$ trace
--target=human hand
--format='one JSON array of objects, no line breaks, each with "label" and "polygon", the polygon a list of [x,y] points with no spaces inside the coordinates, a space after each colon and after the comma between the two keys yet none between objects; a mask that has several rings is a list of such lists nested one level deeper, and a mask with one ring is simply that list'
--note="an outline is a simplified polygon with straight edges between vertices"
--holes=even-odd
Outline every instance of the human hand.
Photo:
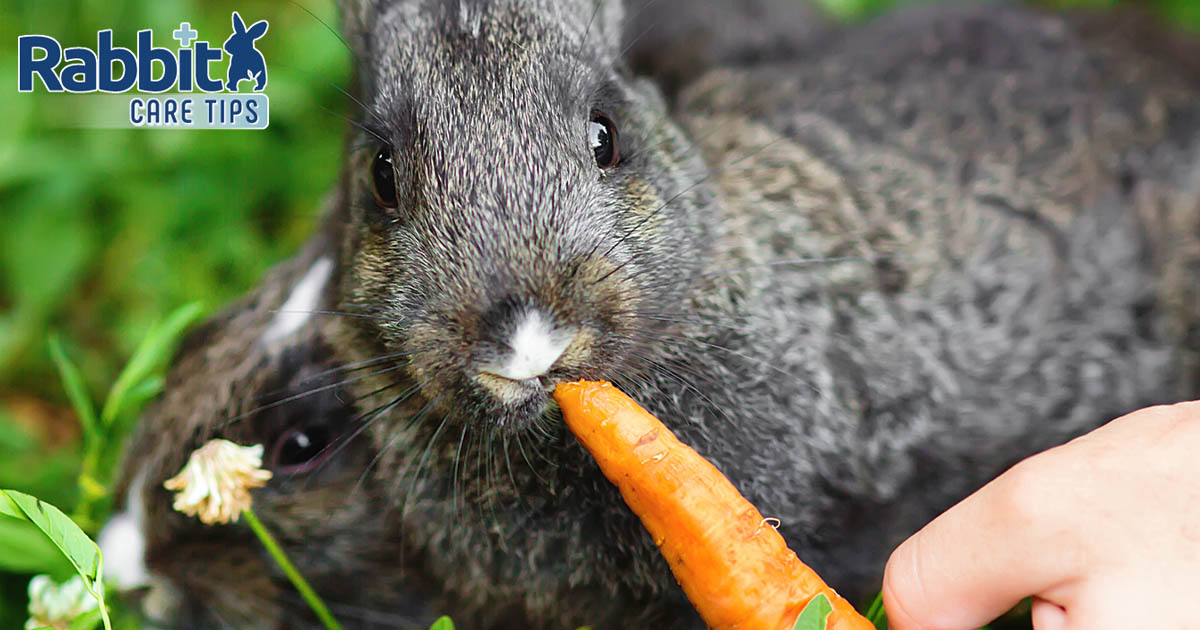
[{"label": "human hand", "polygon": [[1099,630],[1139,628],[1200,628],[1193,601],[1200,584],[1200,401],[1143,409],[1119,418],[1088,434],[1023,461],[937,518],[893,551],[885,571],[883,595],[891,630],[969,630],[988,623],[1027,596],[1033,596],[1032,622],[1036,630]]}]

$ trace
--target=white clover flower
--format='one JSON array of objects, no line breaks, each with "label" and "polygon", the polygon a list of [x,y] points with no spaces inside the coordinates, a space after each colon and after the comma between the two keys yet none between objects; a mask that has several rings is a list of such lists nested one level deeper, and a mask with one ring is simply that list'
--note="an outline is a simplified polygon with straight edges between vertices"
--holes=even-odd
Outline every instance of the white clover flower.
[{"label": "white clover flower", "polygon": [[187,463],[178,475],[166,481],[164,487],[177,493],[173,505],[174,510],[197,517],[206,524],[236,522],[241,512],[251,506],[250,489],[263,486],[273,476],[270,471],[261,469],[263,448],[262,444],[244,447],[223,439],[213,439],[192,453]]},{"label": "white clover flower", "polygon": [[[99,603],[87,590],[81,577],[77,575],[60,585],[47,575],[38,575],[31,579],[28,586],[29,601],[28,612],[30,617],[24,626],[26,630],[49,627],[58,630],[67,630],[76,618],[95,609]],[[101,585],[97,583],[97,589],[101,589]],[[97,592],[102,595],[102,589]]]}]

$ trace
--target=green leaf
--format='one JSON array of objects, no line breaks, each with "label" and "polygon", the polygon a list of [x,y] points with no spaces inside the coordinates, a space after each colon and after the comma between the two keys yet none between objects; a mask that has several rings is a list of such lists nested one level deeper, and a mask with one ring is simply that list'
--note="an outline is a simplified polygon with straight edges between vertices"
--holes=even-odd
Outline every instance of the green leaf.
[{"label": "green leaf", "polygon": [[175,310],[163,321],[151,327],[112,386],[101,413],[101,420],[106,428],[110,427],[129,402],[131,391],[148,379],[153,371],[167,359],[182,332],[201,315],[203,310],[199,302],[192,302]]},{"label": "green leaf", "polygon": [[8,494],[4,492],[0,492],[0,515],[8,516],[26,521],[28,520],[14,501],[10,498]]},{"label": "green leaf", "polygon": [[70,625],[70,630],[94,630],[99,623],[103,620],[99,609],[94,609],[78,616]]},{"label": "green leaf", "polygon": [[888,626],[887,617],[882,598],[882,592],[878,593],[865,614],[866,618],[875,626],[876,630],[887,630]]},{"label": "green leaf", "polygon": [[56,546],[47,539],[35,525],[21,518],[0,517],[0,571],[31,574],[40,573],[52,575],[57,579],[61,579],[74,573],[73,567],[67,562]]},{"label": "green leaf", "polygon": [[57,508],[34,497],[17,491],[0,489],[0,514],[23,519],[33,523],[66,557],[83,580],[85,588],[98,601],[100,614],[106,630],[111,627],[104,601],[98,586],[102,584],[102,557],[98,546],[68,517]]},{"label": "green leaf", "polygon": [[439,618],[431,625],[430,630],[454,630],[455,627],[450,617],[446,616],[443,616]]},{"label": "green leaf", "polygon": [[833,608],[827,597],[823,594],[818,594],[807,604],[801,612],[792,630],[825,630],[827,617],[832,612]]},{"label": "green leaf", "polygon": [[63,348],[61,340],[57,333],[50,333],[48,341],[51,356],[58,370],[68,397],[78,416],[83,429],[86,441],[91,444],[100,438],[95,409],[79,369],[70,359]]},{"label": "green leaf", "polygon": [[156,396],[163,390],[165,383],[165,379],[160,375],[153,375],[132,388],[127,394],[123,408],[127,410],[137,410],[147,402]]}]

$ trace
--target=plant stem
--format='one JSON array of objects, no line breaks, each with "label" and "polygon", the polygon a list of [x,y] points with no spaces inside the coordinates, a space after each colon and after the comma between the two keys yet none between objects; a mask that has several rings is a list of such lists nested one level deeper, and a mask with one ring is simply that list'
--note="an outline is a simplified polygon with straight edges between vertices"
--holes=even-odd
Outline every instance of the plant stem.
[{"label": "plant stem", "polygon": [[241,513],[264,547],[315,613],[327,630],[341,630],[341,626],[334,618],[322,600],[292,564],[274,538],[266,529],[250,509],[245,509]]},{"label": "plant stem", "polygon": [[107,488],[96,479],[96,470],[99,458],[99,444],[101,440],[97,439],[92,441],[87,447],[77,479],[80,495],[75,509],[70,517],[85,530],[91,530],[97,526],[93,517],[94,507],[97,501],[108,496]]}]

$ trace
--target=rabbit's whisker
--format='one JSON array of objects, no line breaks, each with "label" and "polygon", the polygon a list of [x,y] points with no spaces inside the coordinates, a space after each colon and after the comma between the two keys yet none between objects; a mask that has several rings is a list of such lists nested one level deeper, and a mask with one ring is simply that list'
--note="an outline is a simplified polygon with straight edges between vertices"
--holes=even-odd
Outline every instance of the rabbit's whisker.
[{"label": "rabbit's whisker", "polygon": [[[692,375],[693,379],[684,378],[679,372],[684,370],[672,370],[671,367],[649,356],[635,352],[631,353],[645,362],[654,370],[660,374],[677,381],[685,388],[695,393],[701,400],[726,421],[731,423],[735,422],[723,405],[718,404],[696,386],[695,381],[699,375],[692,370],[686,370]],[[680,416],[684,416],[683,410],[680,406],[679,400],[672,398],[674,404]]]},{"label": "rabbit's whisker", "polygon": [[401,364],[388,367],[348,379],[314,388],[310,390],[289,396],[279,400],[242,413],[227,419],[216,428],[225,428],[237,422],[262,411],[273,408],[322,392],[331,390],[348,384],[404,368],[406,366]]},{"label": "rabbit's whisker", "polygon": [[583,47],[585,46],[593,24],[596,17],[607,0],[601,0],[596,2],[595,6],[589,17],[575,53],[575,58],[582,58]]},{"label": "rabbit's whisker", "polygon": [[456,512],[461,512],[459,503],[460,493],[460,486],[459,469],[462,458],[464,445],[466,436],[471,423],[467,422],[463,422],[458,445],[453,458],[452,472],[451,476],[452,484],[452,499]]},{"label": "rabbit's whisker", "polygon": [[[382,355],[345,365],[324,370],[315,374],[310,375],[299,381],[299,385],[306,385],[330,375],[340,373],[352,373],[385,361],[410,355],[410,352],[397,352]],[[251,400],[260,401],[269,400],[290,390],[290,387],[281,387],[254,397]],[[255,409],[249,413],[259,411]]]},{"label": "rabbit's whisker", "polygon": [[[386,126],[386,121],[359,99],[343,88],[323,77],[306,71],[301,68],[273,61],[274,65],[305,76],[310,79],[315,79],[336,90],[359,106],[365,115],[374,123],[382,127]],[[335,115],[386,142],[380,135],[350,118],[321,106],[317,106],[324,111]]]},{"label": "rabbit's whisker", "polygon": [[[442,419],[428,440],[419,457],[415,462],[410,458],[408,462],[398,476],[402,486],[408,478],[409,469],[413,469],[413,476],[404,492],[399,513],[401,521],[405,520],[410,501],[420,481],[419,476],[426,470],[425,463],[441,433],[448,423],[449,415],[443,415]],[[380,452],[380,456],[392,448],[399,437],[416,425],[441,398],[441,393],[438,396],[430,399],[425,404],[406,424],[404,429],[396,431],[396,436]]]},{"label": "rabbit's whisker", "polygon": [[[425,383],[412,385],[391,400],[361,415],[359,420],[362,424],[358,431],[363,431],[380,419],[393,409],[401,405],[422,389]],[[385,453],[401,435],[398,430],[390,441],[374,455],[360,475],[356,487],[356,491],[360,490],[365,483],[369,474]]]},{"label": "rabbit's whisker", "polygon": [[[499,501],[499,467],[496,461],[498,457],[495,452],[496,436],[495,432],[481,432],[485,457],[485,493],[492,523],[498,523],[499,519],[496,512],[496,505]],[[514,483],[511,487],[513,497],[519,502],[519,490]],[[507,449],[507,440],[503,438],[501,448]],[[482,523],[483,518],[481,501],[480,510],[480,519]],[[503,452],[504,456],[507,462],[507,452]],[[502,537],[500,545],[504,548]]]},{"label": "rabbit's whisker", "polygon": [[351,55],[353,59],[353,66],[359,65],[360,60],[355,50],[349,44],[339,31],[333,27],[307,7],[293,0],[289,0],[290,3],[307,14],[319,23],[342,44]]},{"label": "rabbit's whisker", "polygon": [[545,478],[541,476],[537,469],[530,460],[525,450],[521,437],[521,432],[518,432],[513,435],[515,435],[518,451],[521,455],[525,463],[528,470],[541,482],[543,486],[548,486],[549,484]]},{"label": "rabbit's whisker", "polygon": [[355,313],[342,311],[326,310],[313,310],[291,309],[283,310],[275,309],[267,312],[274,313],[297,313],[319,315],[353,317],[389,321],[393,321],[395,318],[379,315],[375,315],[363,313]]},{"label": "rabbit's whisker", "polygon": [[[756,269],[782,267],[807,267],[832,266],[837,264],[854,262],[873,263],[891,256],[885,255],[876,257],[858,256],[847,256],[816,258],[800,258],[762,262],[708,271],[697,275],[683,278],[675,278],[668,281],[643,284],[639,286],[647,289],[659,289],[674,286],[681,283],[732,275]],[[644,272],[635,272],[629,276],[636,279]]]},{"label": "rabbit's whisker", "polygon": [[[628,42],[620,51],[617,56],[619,58],[624,58],[627,52],[644,37],[656,28],[659,24],[661,20],[655,20],[648,25]],[[635,15],[640,15],[645,9],[654,4],[655,0],[651,0],[640,7]]]},{"label": "rabbit's whisker", "polygon": [[[357,425],[351,430],[343,433],[322,448],[316,457],[323,458],[315,470],[320,470],[332,462],[334,457],[338,455],[350,444],[377,421],[379,417],[389,409],[400,404],[409,396],[416,392],[418,387],[412,386],[401,393],[391,401],[359,415],[350,421],[352,425]],[[403,384],[403,381],[396,381],[355,399],[360,400],[368,398]],[[365,471],[354,488],[356,492],[361,490],[366,477]],[[304,474],[308,483],[315,477],[309,472]]]},{"label": "rabbit's whisker", "polygon": [[766,360],[746,354],[719,344],[705,341],[701,339],[680,336],[663,333],[658,334],[647,338],[651,340],[681,343],[688,343],[720,351],[753,364],[760,365],[810,389],[817,394],[822,393],[813,383],[803,380],[797,375],[782,369]]},{"label": "rabbit's whisker", "polygon": [[[722,167],[710,170],[698,180],[673,195],[664,202],[657,206],[629,230],[606,251],[603,257],[607,257],[617,248],[644,226],[660,212],[689,192],[717,175],[728,171],[739,164],[755,156],[781,140],[781,136],[762,145]],[[633,257],[619,264],[594,282],[599,284],[631,262],[638,258]]]}]

